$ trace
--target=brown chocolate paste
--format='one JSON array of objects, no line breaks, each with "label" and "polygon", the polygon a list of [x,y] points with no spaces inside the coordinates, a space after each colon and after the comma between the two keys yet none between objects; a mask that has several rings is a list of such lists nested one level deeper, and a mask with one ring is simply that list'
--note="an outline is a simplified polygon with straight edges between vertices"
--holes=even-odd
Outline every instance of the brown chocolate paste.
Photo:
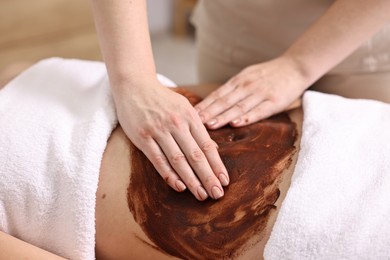
[{"label": "brown chocolate paste", "polygon": [[[297,137],[296,125],[292,122],[286,114],[281,114],[268,119],[242,128],[233,128],[228,126],[218,130],[209,131],[210,137],[218,143],[220,155],[228,171],[230,178],[230,184],[225,189],[225,196],[219,200],[208,200],[200,202],[187,190],[181,193],[175,191],[167,185],[141,151],[132,146],[131,150],[132,162],[132,170],[128,192],[128,200],[129,208],[135,220],[154,244],[167,254],[184,259],[230,259],[238,257],[248,246],[249,240],[257,242],[261,239],[271,212],[276,209],[275,203],[280,195],[278,184],[281,180],[283,171],[291,165],[291,159],[296,150],[294,144]],[[179,89],[178,92],[187,96],[193,105],[200,100],[187,91]]]}]

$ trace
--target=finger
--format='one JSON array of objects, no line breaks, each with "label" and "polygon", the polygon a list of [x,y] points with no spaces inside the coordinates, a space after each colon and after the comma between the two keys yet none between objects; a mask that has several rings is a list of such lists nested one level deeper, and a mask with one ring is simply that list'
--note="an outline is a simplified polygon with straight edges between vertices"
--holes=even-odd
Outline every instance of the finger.
[{"label": "finger", "polygon": [[151,138],[147,145],[150,149],[145,149],[144,153],[151,162],[160,175],[165,181],[167,184],[177,191],[180,192],[184,191],[186,188],[185,184],[181,180],[180,178],[173,169],[169,163],[169,162],[157,143]]},{"label": "finger", "polygon": [[231,108],[220,115],[216,117],[216,119],[217,123],[212,126],[212,130],[223,126],[229,123],[233,126],[239,124],[240,120],[240,117],[246,114],[251,110],[258,105],[263,101],[263,97],[260,96],[250,95],[238,102],[232,107]]},{"label": "finger", "polygon": [[[198,112],[200,119],[201,117],[202,123],[205,123],[210,120],[215,116],[221,111],[223,111],[222,108],[214,105],[213,107],[213,104],[221,100],[225,100],[230,97],[231,93],[235,91],[238,85],[234,85],[229,83],[226,83],[213,92],[195,106],[195,108]],[[213,112],[213,108],[217,108],[217,110]],[[210,108],[211,105],[211,110]]]},{"label": "finger", "polygon": [[170,164],[180,178],[197,199],[202,201],[207,199],[208,195],[206,191],[202,186],[189,164],[186,158],[186,156],[180,148],[170,133],[161,135],[155,138],[164,153]]},{"label": "finger", "polygon": [[211,119],[206,121],[206,126],[211,129],[215,129],[227,123],[228,122],[225,122],[219,121],[221,115],[230,109],[236,104],[242,100],[248,97],[249,93],[249,92],[242,90],[244,89],[237,90],[231,92],[216,101],[206,108],[202,114],[208,116],[204,116]]},{"label": "finger", "polygon": [[216,144],[210,137],[205,127],[201,124],[196,122],[191,125],[191,133],[198,145],[205,155],[208,162],[214,174],[219,180],[223,186],[227,186],[230,182],[228,173],[226,168],[218,152],[218,148]]},{"label": "finger", "polygon": [[[175,139],[184,153],[188,161],[196,175],[199,179],[204,187],[211,198],[216,199],[221,198],[224,194],[220,181],[216,176],[213,171],[202,149],[198,145],[194,138],[189,131],[184,133],[177,133],[173,135]],[[207,142],[208,149],[212,149],[216,150],[216,146],[214,142],[210,139],[208,144]]]},{"label": "finger", "polygon": [[253,123],[267,118],[279,112],[281,112],[281,110],[283,110],[278,107],[272,102],[270,100],[266,100],[254,108],[244,115],[239,118],[239,122],[236,124],[234,124],[235,127],[239,127],[248,125]]},{"label": "finger", "polygon": [[236,85],[227,82],[212,92],[194,107],[198,109],[198,110],[202,110],[204,109],[211,104],[216,100],[227,94],[232,91],[236,88]]}]

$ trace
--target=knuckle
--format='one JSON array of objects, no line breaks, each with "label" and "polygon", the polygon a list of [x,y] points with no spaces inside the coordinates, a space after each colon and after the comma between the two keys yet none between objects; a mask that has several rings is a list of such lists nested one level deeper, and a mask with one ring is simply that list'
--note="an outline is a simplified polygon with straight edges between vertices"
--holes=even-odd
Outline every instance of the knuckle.
[{"label": "knuckle", "polygon": [[166,132],[166,128],[163,123],[159,120],[157,120],[154,125],[153,127],[153,125],[149,125],[148,128],[149,130],[150,128],[149,132],[154,133],[152,132],[158,131],[162,132]]},{"label": "knuckle", "polygon": [[248,80],[246,81],[242,84],[240,86],[241,89],[245,89],[247,92],[254,84],[253,85],[251,81],[250,81]]},{"label": "knuckle", "polygon": [[167,132],[167,128],[166,127],[160,120],[157,120],[152,123],[150,122],[145,123],[143,126],[138,127],[137,132],[139,136],[143,139],[147,139],[151,138],[157,134],[159,133],[163,133]]},{"label": "knuckle", "polygon": [[225,109],[230,107],[231,105],[231,98],[228,97],[230,96],[225,96],[219,99],[220,106],[221,105],[224,109],[225,107]]},{"label": "knuckle", "polygon": [[166,183],[172,187],[173,189],[175,186],[175,182],[176,178],[174,176],[172,172],[168,171],[162,171],[164,172],[160,172],[160,176],[162,177],[165,182]]},{"label": "knuckle", "polygon": [[170,184],[170,179],[171,179],[169,175],[170,174],[166,172],[162,172],[161,174],[160,172],[161,177],[163,178],[166,183]]},{"label": "knuckle", "polygon": [[204,186],[208,187],[212,187],[216,182],[216,177],[212,175],[208,175],[203,182]]},{"label": "knuckle", "polygon": [[168,162],[165,156],[161,155],[154,155],[153,157],[152,155],[152,160],[153,160],[156,166],[156,168],[160,168],[160,169],[164,167],[168,164]]},{"label": "knuckle", "polygon": [[216,149],[216,145],[214,141],[211,139],[210,139],[206,141],[202,144],[201,148],[204,152],[208,152]]},{"label": "knuckle", "polygon": [[204,119],[205,120],[211,118],[211,114],[206,111],[202,111],[199,115],[199,117]]},{"label": "knuckle", "polygon": [[238,103],[235,105],[238,110],[242,112],[240,113],[244,113],[247,112],[247,105],[245,103],[241,102],[239,103]]},{"label": "knuckle", "polygon": [[196,149],[194,150],[190,153],[190,157],[188,158],[192,161],[190,162],[199,162],[203,160],[204,159],[204,155],[202,151],[200,149]]},{"label": "knuckle", "polygon": [[194,109],[184,109],[186,108],[182,109],[180,114],[176,113],[170,113],[169,116],[169,121],[170,125],[177,129],[181,130],[185,129],[188,124],[188,122],[191,122],[197,118],[198,116]]},{"label": "knuckle", "polygon": [[252,77],[249,77],[243,81],[243,83],[239,86],[243,89],[247,89],[246,90],[250,89],[254,89],[252,88],[257,85],[256,82],[256,77],[255,79],[252,75]]},{"label": "knuckle", "polygon": [[172,126],[173,126],[177,128],[181,128],[182,123],[182,119],[175,113],[170,113],[169,116],[169,120]]},{"label": "knuckle", "polygon": [[138,135],[143,139],[146,139],[151,138],[152,135],[148,127],[139,127],[137,130]]},{"label": "knuckle", "polygon": [[178,153],[174,154],[171,158],[171,162],[176,165],[181,163],[185,161],[186,159],[183,153]]}]

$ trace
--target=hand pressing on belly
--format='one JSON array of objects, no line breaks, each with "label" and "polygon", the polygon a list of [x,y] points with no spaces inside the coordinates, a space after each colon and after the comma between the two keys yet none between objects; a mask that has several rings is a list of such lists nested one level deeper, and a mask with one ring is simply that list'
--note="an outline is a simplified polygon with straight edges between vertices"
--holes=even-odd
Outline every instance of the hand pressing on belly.
[{"label": "hand pressing on belly", "polygon": [[270,61],[250,66],[243,70],[205,98],[204,100],[195,106],[198,111],[203,123],[210,129],[216,129],[228,124],[235,127],[245,126],[271,116],[287,109],[300,97],[307,86],[303,81],[299,71],[291,60],[285,57],[281,57]]},{"label": "hand pressing on belly", "polygon": [[226,169],[218,153],[216,144],[210,137],[195,110],[190,104],[186,98],[172,91],[153,79],[140,85],[136,88],[116,88],[124,90],[120,93],[114,91],[114,97],[119,121],[129,139],[145,154],[168,185],[180,192],[188,188],[198,200],[204,200],[209,196],[214,199],[222,197],[224,193],[222,185],[228,185],[229,180]]}]

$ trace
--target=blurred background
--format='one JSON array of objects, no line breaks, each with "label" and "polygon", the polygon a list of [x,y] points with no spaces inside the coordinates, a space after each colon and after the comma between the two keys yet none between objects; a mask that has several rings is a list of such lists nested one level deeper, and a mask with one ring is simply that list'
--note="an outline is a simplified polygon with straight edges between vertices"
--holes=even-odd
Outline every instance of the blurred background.
[{"label": "blurred background", "polygon": [[[0,0],[0,71],[6,66],[15,62],[26,61],[34,62],[47,57],[58,57],[97,60],[102,60],[96,34],[89,0]],[[196,76],[194,30],[189,21],[190,14],[197,0],[147,0],[148,6],[148,16],[154,55],[158,72],[167,76],[179,84],[193,84],[197,81]]]}]

